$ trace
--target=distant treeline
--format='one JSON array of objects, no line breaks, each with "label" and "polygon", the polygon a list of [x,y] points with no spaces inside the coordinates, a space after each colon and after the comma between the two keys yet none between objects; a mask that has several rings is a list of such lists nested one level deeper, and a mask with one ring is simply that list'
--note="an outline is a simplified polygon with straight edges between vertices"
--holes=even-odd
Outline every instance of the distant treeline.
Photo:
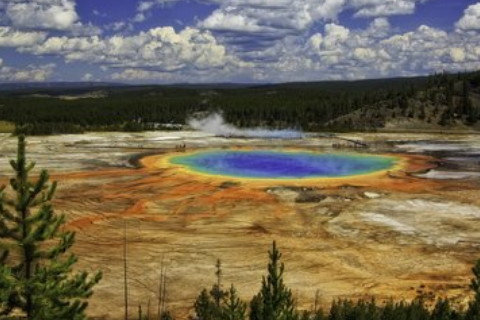
[{"label": "distant treeline", "polygon": [[[474,105],[459,108],[459,100],[470,101],[470,96],[476,97],[480,83],[480,72],[457,74],[440,74],[427,77],[386,79],[345,82],[292,83],[286,84],[250,86],[141,86],[105,87],[82,89],[34,89],[5,92],[0,94],[0,119],[15,124],[17,133],[38,134],[75,133],[86,131],[134,131],[168,129],[179,129],[178,124],[184,124],[188,117],[197,113],[222,112],[228,122],[241,127],[264,126],[274,128],[301,128],[307,131],[340,130],[358,130],[358,126],[350,120],[346,121],[331,121],[366,107],[380,108],[389,107],[405,110],[406,117],[409,113],[409,102],[418,97],[419,92],[429,93],[422,96],[432,104],[442,106],[451,106],[440,125],[447,125],[452,117],[468,118],[468,124],[477,122],[479,113]],[[97,97],[85,98],[85,94],[96,90],[102,90],[102,94]],[[464,93],[458,86],[467,89],[465,100]],[[68,95],[73,99],[63,99]]]}]

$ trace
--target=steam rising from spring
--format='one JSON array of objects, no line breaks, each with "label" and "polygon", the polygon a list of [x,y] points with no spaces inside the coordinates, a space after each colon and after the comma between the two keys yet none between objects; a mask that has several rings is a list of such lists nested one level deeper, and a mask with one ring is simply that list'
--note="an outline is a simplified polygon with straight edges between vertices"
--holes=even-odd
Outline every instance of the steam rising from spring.
[{"label": "steam rising from spring", "polygon": [[300,139],[304,137],[303,132],[296,130],[289,129],[277,130],[272,130],[261,128],[239,128],[233,125],[226,123],[222,115],[218,113],[213,113],[203,118],[192,118],[188,120],[189,126],[196,130],[212,134],[219,136],[230,137],[257,138],[282,139]]}]

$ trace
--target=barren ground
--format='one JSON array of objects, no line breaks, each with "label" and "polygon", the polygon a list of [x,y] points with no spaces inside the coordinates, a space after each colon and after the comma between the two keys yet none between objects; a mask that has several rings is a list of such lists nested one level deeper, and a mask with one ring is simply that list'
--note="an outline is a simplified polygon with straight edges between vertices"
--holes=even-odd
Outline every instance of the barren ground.
[{"label": "barren ground", "polygon": [[[175,152],[175,145],[186,143],[187,148],[232,147],[299,147],[329,150],[333,140],[312,138],[296,141],[225,139],[194,132],[153,132],[140,134],[108,133],[29,138],[29,158],[35,160],[38,168],[47,168],[60,183],[55,202],[56,211],[67,214],[69,228],[78,232],[74,250],[79,257],[78,269],[103,270],[104,277],[91,300],[89,310],[91,316],[108,319],[121,319],[123,312],[123,267],[122,263],[123,229],[125,222],[128,230],[128,272],[130,308],[133,316],[139,303],[146,309],[149,299],[153,315],[161,263],[167,267],[168,307],[182,320],[192,313],[193,301],[203,287],[210,287],[214,281],[214,266],[217,258],[222,259],[225,287],[234,282],[242,297],[249,299],[257,292],[266,269],[267,253],[273,239],[277,241],[286,265],[286,280],[303,308],[310,308],[318,289],[324,306],[337,297],[366,297],[408,299],[422,293],[429,297],[447,295],[462,303],[468,293],[471,266],[480,256],[480,186],[478,174],[480,147],[478,136],[463,135],[365,134],[348,136],[373,143],[372,152],[402,152],[416,161],[405,171],[415,170],[432,166],[430,155],[438,159],[440,167],[415,174],[403,171],[359,181],[301,183],[262,184],[183,174],[174,169],[151,166],[148,157],[141,161],[146,167],[135,166],[141,157]],[[7,161],[15,156],[16,140],[0,133],[0,180],[5,182],[10,173]]]}]

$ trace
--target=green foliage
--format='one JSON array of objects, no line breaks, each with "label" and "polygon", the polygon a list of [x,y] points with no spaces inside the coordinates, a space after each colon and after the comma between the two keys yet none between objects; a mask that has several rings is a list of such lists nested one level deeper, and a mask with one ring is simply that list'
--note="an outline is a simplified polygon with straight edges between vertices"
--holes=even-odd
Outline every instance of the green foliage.
[{"label": "green foliage", "polygon": [[211,290],[203,289],[193,305],[198,319],[203,320],[245,320],[246,304],[238,296],[238,295],[233,283],[228,291],[222,290],[221,277],[222,273],[220,260],[217,260],[215,274],[217,278],[217,282],[213,285]]},{"label": "green foliage", "polygon": [[283,280],[284,264],[280,260],[282,256],[276,246],[275,240],[272,245],[272,249],[269,253],[268,275],[262,279],[262,287],[259,293],[253,299],[250,306],[251,310],[250,317],[251,320],[291,320],[300,318],[298,312],[297,314],[296,305],[291,290],[286,287]]},{"label": "green foliage", "polygon": [[412,93],[425,87],[428,78],[413,78],[409,79],[389,79],[349,82],[340,82],[298,83],[242,87],[209,86],[187,87],[151,86],[108,88],[104,90],[108,96],[104,98],[68,100],[61,99],[62,95],[82,94],[87,92],[44,90],[8,92],[0,94],[0,120],[5,120],[15,124],[17,133],[33,134],[50,134],[70,132],[95,131],[133,131],[159,129],[168,129],[170,124],[184,124],[186,119],[194,113],[221,111],[228,122],[243,127],[262,126],[274,128],[297,127],[310,131],[323,130],[326,122],[366,106],[373,105],[379,101],[395,101],[402,96],[408,97]]},{"label": "green foliage", "polygon": [[[49,176],[47,171],[43,170],[36,181],[30,181],[29,174],[34,167],[34,163],[27,163],[25,156],[25,137],[19,135],[17,161],[11,161],[11,165],[15,172],[16,176],[9,181],[13,196],[7,196],[4,191],[0,193],[0,243],[6,250],[2,257],[2,266],[0,270],[0,286],[4,288],[0,298],[0,315],[8,315],[14,310],[22,311],[29,320],[38,320],[71,319],[78,320],[86,318],[84,312],[87,305],[86,299],[91,296],[93,286],[102,278],[100,273],[90,277],[86,272],[72,274],[72,268],[78,259],[72,254],[66,256],[66,252],[71,248],[75,240],[75,233],[61,230],[65,220],[65,216],[55,214],[51,203],[56,187],[56,183],[48,184]],[[15,251],[15,255],[9,255],[10,251]]]},{"label": "green foliage", "polygon": [[473,275],[474,273],[474,278],[472,279],[470,287],[474,293],[474,299],[470,302],[469,307],[466,314],[465,320],[480,320],[480,260],[478,260],[476,264],[472,269]]},{"label": "green foliage", "polygon": [[450,302],[446,299],[442,299],[438,300],[432,312],[430,319],[433,320],[448,320],[452,319],[452,315],[453,311],[451,309]]},{"label": "green foliage", "polygon": [[[284,264],[280,262],[281,254],[273,241],[272,249],[269,253],[268,275],[262,279],[262,287],[259,293],[250,301],[249,320],[282,320],[286,319],[305,320],[480,320],[480,259],[472,270],[474,275],[471,284],[471,288],[475,294],[467,310],[463,312],[454,309],[448,299],[439,299],[433,307],[427,307],[421,297],[409,302],[405,301],[395,302],[391,300],[379,304],[374,300],[337,300],[332,302],[329,312],[325,314],[321,309],[317,309],[318,296],[316,296],[314,310],[298,310],[292,296],[291,290],[284,285],[283,280]],[[218,308],[212,293],[204,289],[195,302],[195,310],[199,320],[245,320],[246,304],[238,298],[233,283],[229,291],[224,295],[220,310]]]},{"label": "green foliage", "polygon": [[216,268],[215,274],[217,278],[217,283],[213,285],[213,286],[210,292],[211,297],[214,299],[215,304],[219,309],[223,299],[228,296],[228,292],[222,290],[221,287],[222,287],[221,280],[222,274],[221,263],[220,259],[217,259]]},{"label": "green foliage", "polygon": [[13,289],[13,285],[14,281],[11,270],[6,264],[6,260],[8,256],[8,252],[4,251],[0,257],[0,310],[4,310],[8,309],[8,301],[10,293]]},{"label": "green foliage", "polygon": [[174,320],[174,319],[170,312],[168,311],[166,311],[161,314],[160,320]]},{"label": "green foliage", "polygon": [[200,294],[197,298],[194,304],[194,309],[198,319],[203,320],[215,320],[220,318],[221,311],[216,304],[209,293],[208,293],[207,289],[203,289]]},{"label": "green foliage", "polygon": [[222,320],[244,320],[246,312],[246,303],[244,302],[238,297],[237,292],[233,284],[232,284],[227,294],[224,298],[222,309]]},{"label": "green foliage", "polygon": [[[446,126],[459,121],[471,126],[479,120],[480,113],[478,99],[480,81],[478,73],[449,74],[443,73],[426,77],[390,79],[344,82],[295,83],[253,86],[150,86],[101,88],[106,97],[96,98],[64,100],[62,96],[88,93],[96,89],[39,89],[27,91],[0,92],[0,131],[2,122],[14,125],[16,134],[39,135],[65,133],[80,133],[86,131],[113,131],[178,130],[192,114],[215,112],[222,112],[228,122],[241,127],[298,128],[308,131],[322,131],[373,130],[384,126],[386,121],[401,116]],[[356,117],[345,119],[341,117],[357,113]],[[437,113],[438,117],[433,118],[431,113]]]}]

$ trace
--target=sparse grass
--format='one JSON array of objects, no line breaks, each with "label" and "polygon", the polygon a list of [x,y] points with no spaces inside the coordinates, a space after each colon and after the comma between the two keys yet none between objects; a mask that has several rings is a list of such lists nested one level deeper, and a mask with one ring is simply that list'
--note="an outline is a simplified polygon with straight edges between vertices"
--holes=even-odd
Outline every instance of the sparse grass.
[{"label": "sparse grass", "polygon": [[0,133],[13,133],[15,127],[14,123],[9,122],[0,120]]}]

